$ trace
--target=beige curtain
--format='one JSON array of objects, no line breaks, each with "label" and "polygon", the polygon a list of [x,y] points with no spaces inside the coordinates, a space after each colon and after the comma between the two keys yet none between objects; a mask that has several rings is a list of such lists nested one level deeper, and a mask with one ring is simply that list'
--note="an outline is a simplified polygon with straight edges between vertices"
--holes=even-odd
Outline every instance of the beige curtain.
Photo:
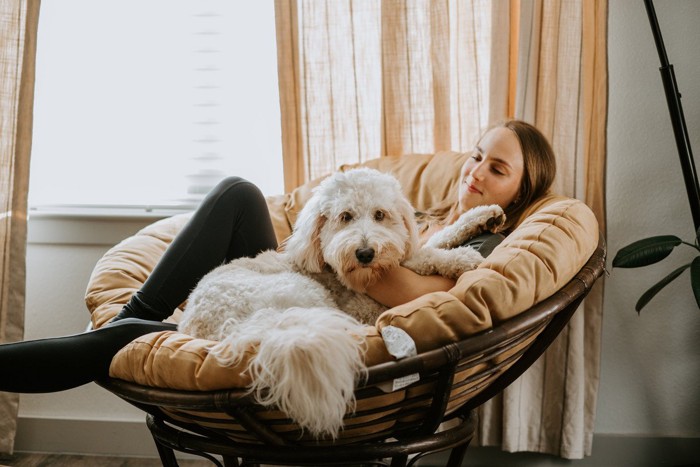
[{"label": "beige curtain", "polygon": [[[431,152],[450,149],[461,150],[469,148],[489,122],[506,116],[508,104],[508,50],[509,7],[507,2],[432,0],[275,0],[277,29],[279,73],[285,177],[285,190],[290,190],[306,181],[327,173],[344,163],[359,162],[382,155]],[[491,57],[507,57],[496,62]]]},{"label": "beige curtain", "polygon": [[[558,174],[554,185],[557,192],[584,200],[594,211],[600,223],[601,232],[605,233],[605,208],[604,204],[607,95],[607,0],[523,0],[517,4],[519,17],[517,87],[515,99],[515,116],[532,122],[548,136],[558,157]],[[602,319],[602,280],[596,286],[562,334],[540,360],[498,398],[491,401],[482,408],[479,438],[480,444],[499,446],[506,451],[532,451],[549,453],[568,458],[580,458],[591,453],[597,392],[599,380]]]},{"label": "beige curtain", "polygon": [[[0,339],[0,343],[21,340],[23,336],[27,202],[32,123],[34,76],[39,0],[2,0],[0,4],[0,248]],[[12,453],[14,443],[18,405],[18,394],[0,393],[0,454]]]},{"label": "beige curtain", "polygon": [[[555,190],[585,200],[596,212],[604,232],[604,185],[606,101],[606,0],[327,0],[276,0],[279,73],[286,190],[329,172],[341,165],[384,155],[471,149],[480,133],[493,122],[513,115],[536,124],[550,139],[558,155],[559,172]],[[560,338],[534,368],[482,411],[477,444],[499,446],[508,451],[539,451],[574,459],[590,453],[599,369],[602,293],[598,288]]]}]

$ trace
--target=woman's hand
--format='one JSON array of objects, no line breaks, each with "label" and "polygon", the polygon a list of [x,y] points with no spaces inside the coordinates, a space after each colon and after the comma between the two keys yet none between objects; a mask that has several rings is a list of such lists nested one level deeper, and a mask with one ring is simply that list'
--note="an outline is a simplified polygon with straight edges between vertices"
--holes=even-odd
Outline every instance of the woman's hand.
[{"label": "woman's hand", "polygon": [[400,305],[426,294],[439,291],[447,291],[454,287],[456,281],[439,275],[422,276],[409,269],[402,267],[398,267],[390,270],[383,274],[380,280],[367,288],[366,293],[372,298],[385,306],[392,307]]}]

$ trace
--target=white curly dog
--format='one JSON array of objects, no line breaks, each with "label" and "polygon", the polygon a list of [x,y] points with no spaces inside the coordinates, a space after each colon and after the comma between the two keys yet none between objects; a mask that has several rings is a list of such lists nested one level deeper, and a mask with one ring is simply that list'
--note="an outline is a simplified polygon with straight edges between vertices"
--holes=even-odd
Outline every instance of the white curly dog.
[{"label": "white curly dog", "polygon": [[266,251],[253,258],[240,258],[218,267],[202,278],[190,296],[178,330],[191,336],[218,341],[210,350],[222,365],[234,365],[251,349],[256,349],[248,368],[252,382],[251,390],[259,404],[280,408],[301,427],[317,437],[337,437],[344,414],[353,408],[355,385],[366,369],[363,362],[364,324],[373,323],[386,308],[363,293],[384,271],[402,265],[424,275],[437,273],[454,278],[478,265],[484,259],[472,247],[458,247],[467,239],[486,230],[496,231],[506,219],[499,206],[478,207],[465,214],[454,224],[432,236],[427,244],[420,248],[414,210],[393,176],[369,168],[361,168],[337,173],[322,181],[300,213],[292,234],[287,240],[282,252]]}]

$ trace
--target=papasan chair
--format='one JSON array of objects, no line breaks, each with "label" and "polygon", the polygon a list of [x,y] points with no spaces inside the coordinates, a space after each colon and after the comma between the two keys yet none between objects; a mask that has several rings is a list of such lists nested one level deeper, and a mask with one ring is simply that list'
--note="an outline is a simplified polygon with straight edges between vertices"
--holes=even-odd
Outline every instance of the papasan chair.
[{"label": "papasan chair", "polygon": [[[460,466],[475,429],[476,408],[505,388],[534,363],[564,327],[604,269],[605,248],[594,214],[579,200],[550,194],[537,201],[517,222],[517,226],[476,270],[463,274],[450,292],[429,294],[381,314],[374,326],[366,326],[367,349],[364,356],[369,375],[355,387],[356,408],[345,415],[344,428],[336,439],[313,439],[279,410],[258,406],[246,389],[251,380],[245,369],[246,359],[233,368],[220,366],[207,350],[211,342],[172,331],[154,333],[137,338],[120,351],[111,362],[110,377],[97,383],[143,411],[164,466],[178,466],[174,450],[201,455],[218,465],[412,465],[426,454],[451,449],[448,466]],[[96,265],[87,287],[86,300],[94,328],[106,324],[138,289],[188,216],[184,214],[157,221],[109,250]],[[439,203],[456,187],[459,169],[468,154],[445,152],[378,158],[362,164],[395,174],[417,210]],[[298,213],[319,179],[286,194],[267,198],[278,240],[288,236]],[[396,361],[388,352],[381,337],[381,328],[391,325],[402,329],[413,338],[419,354]],[[170,319],[178,320],[179,310]]]}]

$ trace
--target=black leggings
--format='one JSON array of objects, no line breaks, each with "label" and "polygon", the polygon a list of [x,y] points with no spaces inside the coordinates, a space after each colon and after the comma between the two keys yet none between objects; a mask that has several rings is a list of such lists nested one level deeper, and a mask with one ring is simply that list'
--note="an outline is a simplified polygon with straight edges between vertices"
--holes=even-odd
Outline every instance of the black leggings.
[{"label": "black leggings", "polygon": [[239,257],[254,256],[262,251],[276,248],[277,244],[265,199],[254,185],[240,178],[232,177],[221,182],[204,200],[191,219],[170,245],[142,287],[125,308],[122,319],[99,329],[69,336],[28,341],[0,345],[0,391],[30,393],[59,391],[75,387],[107,376],[112,358],[124,346],[137,337],[152,332],[177,329],[175,325],[159,322],[171,314],[186,298],[202,276],[219,265]]}]

